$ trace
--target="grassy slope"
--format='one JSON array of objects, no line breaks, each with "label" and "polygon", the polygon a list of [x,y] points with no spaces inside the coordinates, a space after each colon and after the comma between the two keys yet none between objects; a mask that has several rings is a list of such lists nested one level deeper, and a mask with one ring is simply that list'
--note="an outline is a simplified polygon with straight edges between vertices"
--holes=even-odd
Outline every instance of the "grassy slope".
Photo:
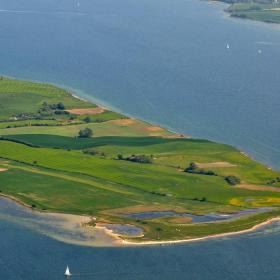
[{"label": "grassy slope", "polygon": [[134,123],[130,125],[123,125],[112,120],[102,123],[94,123],[73,125],[63,126],[50,126],[34,127],[34,126],[14,128],[2,129],[0,131],[0,135],[21,134],[47,134],[74,137],[78,135],[79,130],[83,129],[87,127],[91,128],[94,132],[94,136],[113,136],[118,135],[131,137],[138,136],[160,136],[169,137],[174,135],[168,131],[164,130],[155,132],[148,130],[150,125],[144,122],[140,121],[134,121]]},{"label": "grassy slope", "polygon": [[73,108],[77,107],[81,108],[96,107],[92,103],[82,101],[73,97],[68,93],[64,90],[63,90],[51,85],[36,83],[29,82],[16,80],[5,79],[0,81],[1,84],[0,89],[0,119],[7,119],[14,114],[19,113],[36,113],[44,101],[46,101],[49,103],[57,103],[63,101],[67,108]]},{"label": "grassy slope", "polygon": [[[273,214],[257,215],[251,218],[229,223],[223,222],[216,225],[173,225],[165,219],[152,220],[145,224],[113,214],[115,209],[142,205],[164,209],[175,209],[196,213],[207,213],[215,211],[237,211],[240,206],[245,207],[278,205],[280,201],[280,193],[268,191],[255,191],[229,187],[222,176],[236,173],[245,183],[265,185],[279,174],[252,160],[232,147],[203,140],[175,138],[173,134],[165,130],[155,130],[147,123],[134,120],[126,123],[117,121],[63,126],[35,127],[0,128],[0,134],[13,141],[0,140],[0,156],[3,160],[0,164],[0,168],[8,168],[7,172],[0,172],[0,190],[4,193],[14,196],[29,204],[36,204],[37,208],[74,213],[85,213],[97,215],[101,219],[116,222],[129,222],[142,226],[146,232],[145,238],[154,239],[163,238],[175,239],[190,236],[199,236],[209,233],[215,233],[244,228]],[[13,114],[38,110],[42,102],[62,102],[73,108],[82,108],[96,106],[74,98],[64,91],[51,86],[11,80],[0,80],[0,101],[6,103],[6,110],[1,112],[0,119],[5,120]],[[211,168],[220,176],[210,176],[189,174],[178,171],[178,166],[184,168],[192,161],[204,163],[223,161],[233,164],[231,168]],[[153,164],[140,164],[115,159],[119,153],[125,156],[136,154],[153,155]],[[84,127],[92,127],[96,138],[88,139],[72,138]],[[94,156],[84,154],[82,150],[86,148],[104,155]],[[201,202],[193,199],[207,197],[207,202]],[[164,230],[159,234],[156,230],[159,226]],[[26,92],[33,97],[27,98]],[[35,148],[29,145],[41,146]],[[162,137],[149,137],[154,135]],[[180,231],[174,230],[179,227]]]},{"label": "grassy slope", "polygon": [[110,159],[115,159],[119,153],[125,157],[134,154],[142,154],[153,155],[155,164],[175,168],[179,167],[184,168],[191,162],[210,162],[224,161],[229,162],[235,166],[230,168],[210,168],[220,175],[228,175],[230,174],[237,175],[244,181],[248,183],[264,185],[273,178],[277,177],[278,173],[273,171],[262,165],[252,160],[232,147],[227,145],[218,144],[210,141],[195,139],[167,139],[155,137],[100,137],[89,139],[83,139],[60,136],[48,135],[17,135],[5,136],[5,138],[40,147],[56,147],[66,149],[78,149],[92,148],[90,150],[105,154],[105,158]]}]

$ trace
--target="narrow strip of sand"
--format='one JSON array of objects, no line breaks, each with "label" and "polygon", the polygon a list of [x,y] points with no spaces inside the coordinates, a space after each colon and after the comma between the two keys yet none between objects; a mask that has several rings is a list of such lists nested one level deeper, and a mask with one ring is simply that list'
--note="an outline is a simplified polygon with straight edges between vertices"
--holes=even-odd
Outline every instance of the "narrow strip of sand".
[{"label": "narrow strip of sand", "polygon": [[202,241],[206,241],[212,239],[222,238],[227,237],[244,234],[253,232],[264,227],[280,221],[280,217],[276,217],[268,220],[264,222],[258,224],[248,229],[237,231],[225,233],[210,235],[202,237],[186,239],[179,240],[161,241],[153,241],[135,242],[123,240],[123,245],[134,246],[155,245],[169,245],[181,243],[185,243]]}]

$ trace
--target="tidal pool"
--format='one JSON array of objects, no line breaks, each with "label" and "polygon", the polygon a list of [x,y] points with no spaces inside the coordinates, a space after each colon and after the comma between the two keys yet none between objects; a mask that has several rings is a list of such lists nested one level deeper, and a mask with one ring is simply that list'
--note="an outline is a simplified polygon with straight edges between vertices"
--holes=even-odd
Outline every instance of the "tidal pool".
[{"label": "tidal pool", "polygon": [[132,225],[113,224],[103,224],[104,227],[116,234],[125,237],[138,237],[143,235],[143,231],[142,229]]}]

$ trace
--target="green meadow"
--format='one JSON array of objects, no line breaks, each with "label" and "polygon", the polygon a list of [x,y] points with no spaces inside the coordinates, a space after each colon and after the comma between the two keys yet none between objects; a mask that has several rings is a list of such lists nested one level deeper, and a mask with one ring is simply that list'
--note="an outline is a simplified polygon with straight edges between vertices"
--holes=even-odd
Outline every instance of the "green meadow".
[{"label": "green meadow", "polygon": [[[38,210],[68,213],[94,215],[98,222],[133,224],[144,229],[144,236],[135,240],[171,240],[196,237],[245,229],[279,214],[280,192],[280,173],[251,159],[245,154],[233,147],[201,139],[188,138],[171,132],[163,128],[107,110],[98,112],[90,109],[99,109],[97,105],[75,98],[68,92],[51,85],[0,78],[0,190],[2,194],[14,197]],[[212,223],[173,222],[167,217],[146,220],[131,218],[123,214],[150,211],[174,211],[180,213],[204,214],[215,213],[234,213],[239,211],[259,207],[275,207],[268,212],[249,215],[233,221],[223,221]],[[79,131],[89,127],[93,133],[92,137],[78,138]],[[230,185],[226,179],[229,175],[238,179],[236,184]],[[184,172],[192,163],[195,167],[193,172]],[[85,114],[78,109],[89,109]]]}]

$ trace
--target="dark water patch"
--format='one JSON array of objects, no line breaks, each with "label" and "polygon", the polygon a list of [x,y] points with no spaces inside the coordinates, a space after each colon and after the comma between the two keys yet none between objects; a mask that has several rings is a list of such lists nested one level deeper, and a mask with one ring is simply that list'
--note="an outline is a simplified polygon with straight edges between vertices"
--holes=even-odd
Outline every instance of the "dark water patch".
[{"label": "dark water patch", "polygon": [[111,224],[104,224],[103,226],[110,230],[112,230],[114,234],[115,233],[122,236],[132,237],[136,237],[141,236],[143,235],[143,231],[142,229],[132,225]]}]

